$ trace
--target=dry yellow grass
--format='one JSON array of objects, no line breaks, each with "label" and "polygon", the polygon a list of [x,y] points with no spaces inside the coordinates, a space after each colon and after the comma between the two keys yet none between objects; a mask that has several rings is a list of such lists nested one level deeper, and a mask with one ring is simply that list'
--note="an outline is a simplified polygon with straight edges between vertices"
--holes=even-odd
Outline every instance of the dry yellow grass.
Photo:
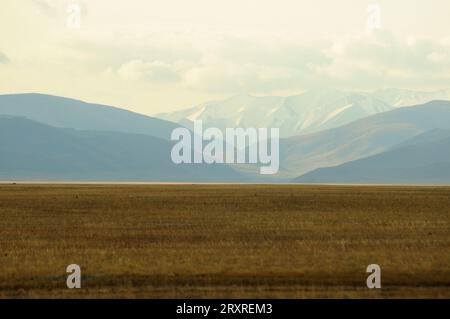
[{"label": "dry yellow grass", "polygon": [[[434,187],[271,186],[237,185],[0,185],[0,297],[101,298],[105,297],[124,298],[192,298],[251,297],[262,298],[357,297],[366,298],[389,297],[450,297],[450,188]],[[82,267],[82,290],[65,289],[66,266],[74,262]],[[366,289],[366,265],[378,263],[382,268],[382,290]]]}]

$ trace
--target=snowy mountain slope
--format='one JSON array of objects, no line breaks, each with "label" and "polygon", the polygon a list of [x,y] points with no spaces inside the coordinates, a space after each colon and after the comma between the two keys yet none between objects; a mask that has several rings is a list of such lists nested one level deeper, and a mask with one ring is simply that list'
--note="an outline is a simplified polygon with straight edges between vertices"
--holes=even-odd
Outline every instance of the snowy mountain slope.
[{"label": "snowy mountain slope", "polygon": [[303,134],[311,133],[343,125],[370,115],[391,110],[391,106],[367,93],[358,93],[333,90],[312,90],[299,95],[284,97],[269,96],[261,97],[246,95],[239,95],[223,101],[205,103],[189,109],[170,113],[155,115],[163,119],[189,126],[196,120],[202,120],[206,127],[216,127],[222,129],[229,127],[280,127],[280,136],[285,137]]},{"label": "snowy mountain slope", "polygon": [[429,102],[433,100],[450,100],[450,89],[428,92],[420,92],[408,90],[400,89],[386,89],[375,91],[373,94],[374,97],[383,101],[386,103],[395,107],[402,107],[423,104]]},{"label": "snowy mountain slope", "polygon": [[421,105],[396,109],[392,111],[374,115],[348,124],[340,127],[312,134],[294,137],[282,140],[280,148],[280,175],[285,176],[297,172],[299,176],[318,168],[337,166],[347,162],[352,161],[384,152],[418,135],[430,130],[437,129],[450,130],[450,101],[434,101]]},{"label": "snowy mountain slope", "polygon": [[423,184],[446,184],[450,183],[450,131],[446,130],[437,130],[435,129],[424,133],[392,149],[382,153],[354,161],[351,161],[338,166],[317,169],[295,179],[294,182],[307,183],[362,183]]},{"label": "snowy mountain slope", "polygon": [[[332,167],[385,152],[399,146],[403,146],[407,141],[417,143],[428,143],[425,139],[434,140],[433,134],[434,130],[450,130],[450,101],[433,101],[422,105],[399,108],[367,117],[339,127],[315,133],[287,138],[280,140],[280,170],[276,175],[270,176],[273,180],[285,180],[297,177],[320,168]],[[248,168],[237,167],[241,174],[252,173]],[[429,135],[423,135],[418,141],[413,138],[430,130]]]}]

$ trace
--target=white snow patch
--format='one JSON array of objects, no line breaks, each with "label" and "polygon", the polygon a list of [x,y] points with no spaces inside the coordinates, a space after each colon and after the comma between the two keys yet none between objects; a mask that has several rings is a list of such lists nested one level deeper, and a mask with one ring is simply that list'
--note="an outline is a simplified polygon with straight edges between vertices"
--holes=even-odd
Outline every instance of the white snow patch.
[{"label": "white snow patch", "polygon": [[276,107],[272,109],[265,115],[268,116],[276,112],[276,111],[280,108]]},{"label": "white snow patch", "polygon": [[207,107],[203,107],[199,109],[199,110],[188,116],[187,117],[188,120],[193,121],[197,120],[205,110],[206,108]]},{"label": "white snow patch", "polygon": [[314,114],[310,113],[309,113],[306,118],[301,120],[297,123],[296,127],[297,131],[298,129],[302,130],[307,128],[313,125],[314,125],[315,119]]},{"label": "white snow patch", "polygon": [[348,104],[334,111],[327,116],[321,123],[322,124],[323,124],[335,117],[339,114],[351,107],[353,106],[353,103]]}]

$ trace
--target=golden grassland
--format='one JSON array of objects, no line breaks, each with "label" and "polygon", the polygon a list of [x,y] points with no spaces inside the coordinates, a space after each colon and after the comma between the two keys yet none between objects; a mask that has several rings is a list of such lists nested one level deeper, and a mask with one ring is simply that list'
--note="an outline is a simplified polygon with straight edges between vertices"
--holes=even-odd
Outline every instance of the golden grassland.
[{"label": "golden grassland", "polygon": [[[311,186],[267,185],[5,185],[0,185],[0,297],[7,298],[297,298],[383,298],[450,297],[450,188],[442,187]],[[366,266],[374,262],[382,267],[382,290],[369,290],[366,286]],[[66,266],[74,262],[82,267],[82,289],[66,289]]]}]

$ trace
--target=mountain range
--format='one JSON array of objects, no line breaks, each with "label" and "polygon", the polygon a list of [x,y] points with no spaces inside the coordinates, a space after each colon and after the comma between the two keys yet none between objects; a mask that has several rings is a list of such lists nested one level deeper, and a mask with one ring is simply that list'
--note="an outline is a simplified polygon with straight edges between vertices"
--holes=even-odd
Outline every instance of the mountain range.
[{"label": "mountain range", "polygon": [[433,92],[419,92],[397,89],[388,89],[371,92],[356,92],[320,89],[308,91],[301,94],[287,97],[239,95],[223,101],[209,102],[184,110],[156,115],[158,117],[181,124],[187,127],[192,127],[194,120],[202,120],[205,126],[223,129],[230,127],[273,127],[280,128],[281,137],[295,136],[312,133],[344,125],[367,116],[388,111],[398,107],[417,105],[434,100],[450,100],[450,90],[444,90]]},{"label": "mountain range", "polygon": [[401,89],[395,89],[391,88],[389,89],[377,90],[372,94],[379,99],[390,105],[394,107],[401,107],[417,105],[423,104],[435,100],[450,100],[450,89],[446,89],[442,90],[427,92],[416,91]]},{"label": "mountain range", "polygon": [[320,168],[315,170],[295,179],[294,182],[303,183],[340,183],[373,184],[381,183],[386,184],[448,184],[450,180],[450,130],[442,130],[436,129],[419,135],[396,147],[383,153],[358,160],[348,162],[335,167],[325,168]]},{"label": "mountain range", "polygon": [[84,130],[111,131],[140,134],[144,134],[165,139],[170,139],[170,135],[173,129],[180,126],[180,125],[164,120],[151,117],[110,106],[86,103],[78,100],[42,94],[13,94],[9,95],[0,95],[0,115],[22,116],[35,121],[47,124],[54,127],[69,128]]},{"label": "mountain range", "polygon": [[434,101],[418,106],[399,108],[391,111],[374,115],[361,119],[340,127],[312,134],[284,139],[280,143],[280,161],[281,165],[280,177],[287,178],[293,178],[295,174],[299,176],[315,169],[334,166],[384,152],[418,135],[434,129],[450,129],[450,101]]},{"label": "mountain range", "polygon": [[[450,178],[446,174],[449,162],[446,137],[450,129],[450,94],[446,90],[428,93],[389,89],[368,93],[348,92],[333,90],[314,90],[292,97],[255,97],[248,95],[240,95],[221,102],[212,102],[186,110],[163,115],[159,118],[142,115],[114,107],[87,103],[77,100],[40,94],[0,95],[0,180],[71,180],[181,182],[276,182],[317,183],[450,183]],[[195,119],[202,119],[205,127],[280,127],[283,133],[280,142],[280,171],[277,175],[260,176],[256,165],[228,165],[224,164],[204,165],[176,165],[171,162],[170,152],[174,142],[170,141],[171,131],[180,126],[190,127]],[[418,105],[407,106],[415,101],[419,101]],[[427,101],[441,96],[442,100]]]},{"label": "mountain range", "polygon": [[3,116],[0,119],[0,180],[55,180],[78,181],[138,181],[171,182],[234,182],[243,181],[242,177],[229,166],[221,165],[174,165],[169,157],[172,146],[169,141],[143,134],[135,134],[118,132],[96,131],[88,131],[65,128],[57,128],[21,117]]}]

